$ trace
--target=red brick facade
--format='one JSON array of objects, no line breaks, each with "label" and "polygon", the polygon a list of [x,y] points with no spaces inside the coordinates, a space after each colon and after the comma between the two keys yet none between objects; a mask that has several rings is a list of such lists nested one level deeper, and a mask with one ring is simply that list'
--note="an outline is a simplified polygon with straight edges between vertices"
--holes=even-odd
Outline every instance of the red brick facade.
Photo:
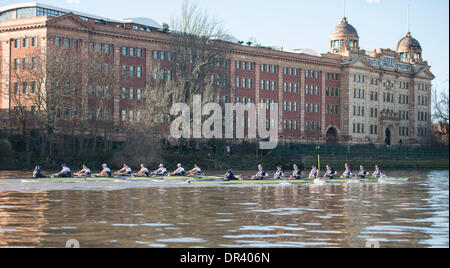
[{"label": "red brick facade", "polygon": [[[273,49],[252,47],[229,43],[230,60],[220,67],[228,86],[221,88],[217,102],[227,102],[254,103],[266,108],[268,118],[274,102],[278,104],[279,114],[279,135],[282,140],[320,143],[328,140],[341,142],[347,141],[352,136],[348,128],[351,123],[350,108],[353,104],[348,100],[352,73],[340,63],[348,59],[343,56],[325,54],[320,56],[299,53],[285,52]],[[107,54],[116,68],[131,78],[129,86],[110,89],[111,99],[105,115],[100,119],[109,121],[120,129],[123,120],[133,120],[139,116],[135,111],[145,90],[152,90],[148,79],[154,76],[154,66],[159,65],[164,71],[165,80],[176,74],[171,70],[170,51],[164,51],[170,34],[155,28],[146,28],[130,23],[108,22],[99,24],[99,19],[82,17],[71,12],[56,17],[48,16],[39,16],[6,20],[0,21],[0,55],[2,62],[0,66],[0,75],[3,87],[14,82],[7,68],[14,65],[14,59],[22,58],[33,50],[39,50],[46,54],[47,46],[55,46],[58,41],[63,49],[66,41],[71,43],[70,49],[78,49],[81,54],[98,52]],[[7,95],[0,93],[2,114],[1,129],[14,127],[12,114],[15,105]],[[88,80],[85,87],[79,89],[80,94],[88,95],[89,110],[85,114],[92,121],[96,121],[98,101],[96,89],[90,88]],[[14,48],[15,42],[23,42],[24,38],[28,38],[29,47]],[[31,46],[32,38],[38,41],[35,47]],[[383,137],[379,137],[378,143],[383,143]],[[78,48],[73,48],[75,41]]]}]

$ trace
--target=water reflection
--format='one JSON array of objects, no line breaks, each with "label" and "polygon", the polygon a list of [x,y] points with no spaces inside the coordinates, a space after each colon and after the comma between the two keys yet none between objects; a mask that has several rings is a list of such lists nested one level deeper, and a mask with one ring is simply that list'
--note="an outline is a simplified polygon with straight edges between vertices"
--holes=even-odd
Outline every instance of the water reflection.
[{"label": "water reflection", "polygon": [[208,187],[186,186],[154,187],[130,188],[111,191],[89,190],[62,190],[33,193],[25,193],[5,191],[0,192],[0,246],[63,247],[68,239],[77,239],[83,247],[364,247],[368,238],[380,241],[382,247],[449,247],[448,225],[449,219],[448,171],[442,172],[413,173],[422,178],[409,183],[387,184],[329,184],[320,186],[310,185]]}]

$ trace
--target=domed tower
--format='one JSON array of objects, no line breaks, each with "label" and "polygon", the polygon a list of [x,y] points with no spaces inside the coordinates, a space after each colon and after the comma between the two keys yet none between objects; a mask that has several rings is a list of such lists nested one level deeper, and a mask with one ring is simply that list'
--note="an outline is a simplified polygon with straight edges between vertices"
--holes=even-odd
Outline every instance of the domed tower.
[{"label": "domed tower", "polygon": [[399,56],[401,61],[406,63],[410,63],[421,62],[422,60],[422,49],[420,44],[416,39],[412,37],[410,32],[408,32],[405,37],[400,40],[397,46],[397,47],[396,51]]},{"label": "domed tower", "polygon": [[355,52],[359,51],[359,37],[358,33],[354,27],[350,24],[348,22],[346,17],[344,17],[339,25],[336,26],[331,34],[330,39],[330,52],[336,54],[345,53],[351,51]]}]

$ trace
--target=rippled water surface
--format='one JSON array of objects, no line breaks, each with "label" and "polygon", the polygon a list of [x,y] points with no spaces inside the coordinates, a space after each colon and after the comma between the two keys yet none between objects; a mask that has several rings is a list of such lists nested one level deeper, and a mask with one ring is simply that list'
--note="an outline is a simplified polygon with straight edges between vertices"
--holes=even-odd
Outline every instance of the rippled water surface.
[{"label": "rippled water surface", "polygon": [[206,186],[140,182],[134,183],[20,183],[7,182],[0,183],[0,247],[64,247],[68,239],[77,239],[82,247],[267,247],[365,247],[367,240],[376,239],[382,247],[449,247],[449,171],[403,171],[391,175],[412,177],[412,182],[384,184],[351,184],[259,186]]}]

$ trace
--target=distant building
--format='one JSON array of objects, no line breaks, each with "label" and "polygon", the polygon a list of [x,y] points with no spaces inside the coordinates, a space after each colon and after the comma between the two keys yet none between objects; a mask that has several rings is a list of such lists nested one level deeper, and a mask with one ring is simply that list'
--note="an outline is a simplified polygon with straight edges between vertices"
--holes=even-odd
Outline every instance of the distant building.
[{"label": "distant building", "polygon": [[[227,65],[229,76],[224,79],[230,84],[230,90],[219,92],[218,102],[258,103],[269,111],[274,103],[279,103],[279,125],[275,126],[273,121],[268,122],[272,127],[278,127],[281,140],[294,142],[315,143],[376,144],[380,145],[391,144],[417,145],[430,141],[431,83],[434,77],[427,62],[422,59],[422,50],[419,42],[409,32],[398,44],[396,50],[380,49],[368,52],[360,49],[359,35],[355,28],[349,24],[345,17],[330,35],[330,52],[321,55],[310,49],[296,50],[269,49],[236,44],[238,40],[232,36],[229,43],[231,58]],[[89,121],[107,120],[116,126],[118,132],[123,121],[135,119],[134,109],[139,102],[138,93],[151,89],[146,73],[153,73],[152,64],[159,61],[165,69],[164,76],[171,74],[170,63],[170,51],[163,51],[162,44],[168,40],[168,35],[157,22],[148,18],[111,19],[36,3],[10,5],[0,8],[0,72],[2,91],[0,91],[1,128],[14,129],[14,104],[8,94],[3,93],[7,84],[13,84],[10,67],[25,57],[29,51],[38,49],[43,53],[47,53],[49,47],[58,45],[69,49],[77,49],[84,55],[94,48],[100,53],[110,53],[114,64],[128,71],[132,69],[144,73],[138,77],[133,77],[132,85],[127,88],[112,89],[112,101],[106,115],[98,119],[94,112],[86,113]],[[89,85],[84,82],[79,94],[86,96]],[[91,111],[95,111],[95,95],[88,97],[93,106]],[[67,112],[73,111],[72,107],[67,107]]]}]

